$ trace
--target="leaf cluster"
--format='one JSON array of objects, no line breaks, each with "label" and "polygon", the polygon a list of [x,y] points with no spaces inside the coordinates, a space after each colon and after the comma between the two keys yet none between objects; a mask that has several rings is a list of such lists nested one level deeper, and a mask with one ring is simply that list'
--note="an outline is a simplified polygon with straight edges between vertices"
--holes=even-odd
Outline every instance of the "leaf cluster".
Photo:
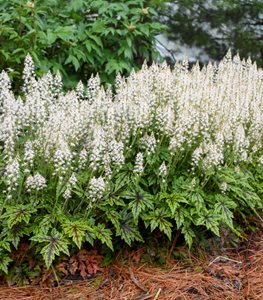
[{"label": "leaf cluster", "polygon": [[[78,184],[73,191],[74,195],[69,204],[58,193],[56,203],[52,202],[60,183],[53,181],[45,195],[24,195],[23,204],[3,203],[3,210],[1,215],[0,236],[0,268],[2,272],[8,273],[8,266],[12,265],[11,253],[18,247],[25,238],[30,241],[30,246],[37,255],[41,255],[47,267],[51,267],[56,259],[64,255],[69,256],[86,247],[97,247],[104,244],[109,250],[114,251],[121,239],[129,246],[144,242],[148,234],[158,231],[171,240],[173,235],[180,231],[189,247],[200,237],[205,233],[219,237],[221,232],[225,228],[242,238],[245,231],[241,224],[247,224],[251,227],[253,223],[251,216],[258,220],[263,210],[262,193],[262,169],[245,162],[237,172],[235,165],[225,165],[217,170],[210,170],[203,179],[192,175],[186,171],[189,167],[190,162],[185,160],[180,169],[170,167],[165,177],[158,175],[160,163],[164,157],[168,166],[173,156],[168,154],[165,139],[163,144],[155,154],[149,158],[142,175],[139,176],[133,172],[132,152],[126,152],[127,163],[112,175],[111,181],[102,197],[92,207],[88,205],[89,201],[86,196],[86,189],[89,177],[86,170],[78,173]],[[227,188],[223,193],[221,189],[222,182],[227,183]]]},{"label": "leaf cluster", "polygon": [[150,62],[158,58],[158,53],[155,48],[154,36],[164,30],[164,26],[156,21],[158,5],[154,1],[136,0],[129,1],[83,0],[73,0],[69,1],[61,0],[40,0],[36,1],[18,0],[10,1],[0,0],[0,69],[9,70],[9,76],[20,83],[24,59],[29,52],[36,62],[38,75],[43,75],[49,70],[55,73],[59,71],[63,76],[66,87],[74,86],[79,79],[88,78],[99,71],[102,82],[113,82],[117,73],[128,74],[132,69],[140,66],[145,59]]}]

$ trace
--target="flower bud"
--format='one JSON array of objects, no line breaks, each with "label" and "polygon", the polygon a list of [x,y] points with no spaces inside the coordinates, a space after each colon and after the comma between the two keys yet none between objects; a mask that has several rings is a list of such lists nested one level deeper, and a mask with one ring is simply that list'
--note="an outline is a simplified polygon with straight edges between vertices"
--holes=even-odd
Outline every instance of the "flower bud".
[{"label": "flower bud", "polygon": [[26,7],[33,10],[34,8],[35,10],[35,3],[30,1],[29,0],[26,4]]},{"label": "flower bud", "polygon": [[134,32],[136,30],[136,26],[132,24],[131,23],[128,27],[128,31],[130,32]]},{"label": "flower bud", "polygon": [[142,8],[140,12],[142,14],[140,15],[147,16],[149,14],[148,7],[144,8]]}]

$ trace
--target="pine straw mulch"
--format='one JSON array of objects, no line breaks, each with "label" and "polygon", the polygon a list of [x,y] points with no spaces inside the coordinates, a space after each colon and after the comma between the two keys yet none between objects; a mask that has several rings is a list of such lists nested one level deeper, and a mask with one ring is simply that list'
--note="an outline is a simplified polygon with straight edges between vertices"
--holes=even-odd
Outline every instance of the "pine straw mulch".
[{"label": "pine straw mulch", "polygon": [[222,256],[207,257],[206,260],[195,259],[191,255],[191,265],[187,267],[183,267],[182,262],[168,260],[165,269],[147,266],[148,265],[139,266],[135,261],[131,259],[129,268],[126,264],[114,264],[105,273],[88,280],[75,282],[62,282],[60,286],[55,288],[25,287],[21,288],[13,287],[0,286],[0,300],[57,300],[68,299],[72,300],[77,299],[82,300],[86,299],[103,300],[109,299],[124,300],[186,300],[190,299],[199,300],[213,300],[222,299],[226,300],[230,299],[237,300],[241,299],[250,300],[259,300],[263,299],[263,232],[259,233],[237,251],[229,250]]}]

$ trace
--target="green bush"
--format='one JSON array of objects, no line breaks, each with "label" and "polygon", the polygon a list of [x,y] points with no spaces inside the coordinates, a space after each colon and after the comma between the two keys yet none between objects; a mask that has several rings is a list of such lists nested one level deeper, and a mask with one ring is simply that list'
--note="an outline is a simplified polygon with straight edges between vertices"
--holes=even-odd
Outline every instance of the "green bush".
[{"label": "green bush", "polygon": [[187,62],[177,63],[173,71],[165,65],[148,67],[144,65],[138,73],[132,72],[127,79],[117,76],[115,93],[102,87],[98,76],[90,79],[87,87],[80,83],[76,89],[63,94],[60,76],[53,77],[50,73],[39,79],[35,78],[32,58],[27,56],[23,75],[24,81],[23,95],[15,97],[10,88],[11,84],[6,73],[2,72],[0,78],[1,121],[0,130],[1,149],[0,156],[1,174],[0,215],[0,270],[6,273],[14,266],[11,255],[23,242],[30,243],[30,250],[33,256],[42,255],[47,267],[51,266],[57,256],[71,255],[78,249],[92,245],[98,246],[104,243],[111,251],[122,240],[128,245],[143,242],[148,235],[157,230],[169,239],[180,231],[190,247],[196,239],[208,233],[219,237],[222,229],[242,237],[244,231],[258,221],[262,221],[263,195],[263,138],[262,71],[249,61],[241,62],[238,55],[232,60],[229,54],[218,66],[210,64],[201,70],[197,64],[189,71]]},{"label": "green bush", "polygon": [[44,75],[49,69],[55,74],[57,70],[62,74],[66,87],[72,86],[80,79],[84,80],[99,72],[102,82],[113,82],[117,73],[127,74],[134,68],[138,68],[144,60],[151,61],[157,59],[158,54],[155,48],[154,36],[164,29],[164,26],[154,21],[157,15],[158,2],[150,0],[115,1],[95,0],[73,0],[69,1],[61,0],[40,0],[36,1],[16,0],[10,1],[0,0],[0,69],[8,69],[10,77],[14,79],[18,85],[23,66],[23,62],[28,52],[32,55],[37,67],[37,75]]}]

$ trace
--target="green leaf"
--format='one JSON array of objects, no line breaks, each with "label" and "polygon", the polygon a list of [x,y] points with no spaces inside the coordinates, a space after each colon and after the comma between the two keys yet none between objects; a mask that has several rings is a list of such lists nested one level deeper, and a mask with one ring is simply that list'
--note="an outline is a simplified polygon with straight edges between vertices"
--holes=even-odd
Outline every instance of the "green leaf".
[{"label": "green leaf", "polygon": [[46,235],[51,228],[52,228],[54,222],[56,221],[56,217],[54,215],[50,214],[46,214],[45,216],[41,215],[36,218],[32,228],[32,231],[35,235],[40,233]]},{"label": "green leaf", "polygon": [[129,202],[128,207],[129,208],[130,208],[134,217],[134,219],[137,219],[142,211],[145,211],[147,207],[148,208],[153,209],[153,197],[149,194],[141,190],[135,191],[137,190],[131,192],[131,193],[124,196],[123,197],[127,199],[131,199],[132,201]]},{"label": "green leaf", "polygon": [[196,220],[195,224],[200,226],[201,225],[205,226],[207,229],[212,231],[215,235],[220,236],[219,229],[218,216],[215,215],[214,212],[210,211],[205,211],[203,215]]},{"label": "green leaf", "polygon": [[94,240],[96,237],[95,230],[93,230],[90,226],[90,230],[86,230],[85,233],[85,241],[89,242],[93,247],[94,241]]},{"label": "green leaf", "polygon": [[8,266],[11,261],[12,263],[12,259],[8,256],[5,254],[0,252],[0,271],[2,271],[7,274],[8,274]]},{"label": "green leaf", "polygon": [[130,37],[126,37],[126,41],[129,48],[130,47],[131,49],[132,45],[132,39]]},{"label": "green leaf", "polygon": [[112,233],[110,229],[106,229],[104,224],[100,224],[100,222],[95,229],[96,237],[103,243],[105,243],[113,252],[113,246],[111,238]]},{"label": "green leaf", "polygon": [[124,57],[128,59],[132,59],[133,54],[131,49],[127,48],[125,48],[124,51]]},{"label": "green leaf", "polygon": [[143,24],[145,25],[140,25],[138,28],[138,30],[142,33],[147,37],[150,35],[150,29],[148,24]]},{"label": "green leaf", "polygon": [[57,199],[65,192],[66,188],[66,182],[64,181],[58,181],[57,185],[56,186],[56,199]]},{"label": "green leaf", "polygon": [[6,219],[7,221],[8,228],[11,228],[18,223],[24,222],[27,224],[28,224],[32,214],[36,212],[36,209],[28,205],[24,205],[20,204],[21,205],[11,206],[7,208],[5,213],[0,217],[0,219]]},{"label": "green leaf", "polygon": [[193,237],[194,239],[195,235],[194,231],[190,228],[189,224],[184,224],[184,226],[182,228],[182,233],[184,236],[186,242],[189,247],[190,248],[191,248],[193,241]]},{"label": "green leaf", "polygon": [[221,220],[227,225],[231,228],[233,228],[233,218],[234,218],[233,214],[230,209],[235,209],[237,206],[237,204],[229,199],[227,196],[220,195],[216,195],[215,198],[217,202],[216,202],[214,210],[215,214],[221,216]]},{"label": "green leaf", "polygon": [[181,205],[181,203],[188,203],[188,201],[182,194],[174,193],[170,194],[166,193],[161,193],[160,196],[160,200],[162,200],[164,199],[168,205],[171,211],[173,217],[174,216],[176,215],[176,211]]},{"label": "green leaf", "polygon": [[66,42],[70,40],[74,39],[74,34],[75,30],[74,25],[70,26],[58,26],[55,31],[55,33],[57,36],[58,37],[64,41],[66,41]]},{"label": "green leaf", "polygon": [[53,228],[50,235],[37,235],[32,237],[31,240],[34,241],[41,243],[47,243],[42,249],[40,253],[41,253],[43,257],[47,267],[49,268],[54,260],[56,255],[59,256],[61,251],[62,252],[69,256],[68,243],[68,241],[64,238],[62,234],[58,232],[55,228]]},{"label": "green leaf", "polygon": [[95,33],[100,33],[104,31],[105,27],[105,22],[102,20],[98,20],[94,22],[92,26],[92,31]]},{"label": "green leaf", "polygon": [[117,229],[116,230],[116,235],[121,237],[130,247],[131,245],[131,243],[136,240],[137,241],[143,242],[143,238],[142,238],[136,225],[133,220],[133,217],[126,211],[125,210],[122,214],[122,219]]},{"label": "green leaf", "polygon": [[64,223],[63,222],[62,226],[64,234],[69,237],[72,237],[73,242],[76,244],[79,249],[80,249],[83,241],[86,236],[86,231],[92,232],[91,231],[93,230],[83,221],[68,221]]},{"label": "green leaf", "polygon": [[0,53],[2,53],[2,54],[6,60],[10,60],[9,59],[10,56],[8,52],[3,49],[2,50],[1,48]]},{"label": "green leaf", "polygon": [[172,229],[171,231],[172,225],[168,220],[165,219],[169,217],[169,213],[165,212],[163,209],[159,208],[155,210],[146,215],[143,216],[144,221],[146,221],[145,224],[147,228],[149,223],[152,231],[158,227],[159,229],[167,235],[169,239],[171,239]]},{"label": "green leaf", "polygon": [[2,248],[3,249],[9,252],[11,252],[10,243],[9,241],[3,240],[1,241],[0,242],[0,253]]},{"label": "green leaf", "polygon": [[119,221],[121,218],[120,214],[115,210],[114,210],[107,208],[106,215],[107,217],[111,222],[114,226],[116,230],[120,230],[120,223]]},{"label": "green leaf", "polygon": [[109,74],[111,74],[115,72],[118,72],[119,67],[118,66],[118,61],[114,59],[110,59],[107,63],[105,69],[105,71]]},{"label": "green leaf", "polygon": [[24,227],[19,224],[14,225],[9,231],[8,237],[11,241],[14,247],[17,249],[21,238],[25,235],[26,231]]},{"label": "green leaf", "polygon": [[[51,45],[56,41],[57,37],[58,37],[56,33],[55,33],[49,29],[48,29],[46,33],[47,44]],[[40,37],[44,38],[45,37],[43,32],[43,35]]]},{"label": "green leaf", "polygon": [[177,208],[173,217],[176,222],[177,228],[178,229],[183,225],[186,220],[188,220],[188,221],[192,219],[189,209],[187,207],[185,208],[181,206]]},{"label": "green leaf", "polygon": [[190,194],[191,203],[196,207],[196,210],[199,214],[200,212],[204,207],[205,209],[205,205],[203,196],[201,195],[202,194],[197,192],[195,193]]},{"label": "green leaf", "polygon": [[103,48],[103,44],[102,41],[99,36],[91,35],[89,35],[89,38],[95,41],[97,45],[101,47],[102,48]]},{"label": "green leaf", "polygon": [[84,42],[84,44],[89,54],[92,50],[92,43],[91,42],[87,40],[87,41]]},{"label": "green leaf", "polygon": [[67,7],[69,11],[73,11],[76,12],[81,9],[83,9],[83,7],[85,3],[83,0],[73,0],[75,1],[71,1],[66,5],[69,7]]},{"label": "green leaf", "polygon": [[70,54],[66,60],[65,63],[66,64],[72,63],[75,69],[76,72],[80,67],[80,64],[77,58],[74,56]]},{"label": "green leaf", "polygon": [[25,49],[21,48],[19,48],[15,49],[12,53],[12,55],[18,54],[20,52],[23,54],[25,54]]}]

